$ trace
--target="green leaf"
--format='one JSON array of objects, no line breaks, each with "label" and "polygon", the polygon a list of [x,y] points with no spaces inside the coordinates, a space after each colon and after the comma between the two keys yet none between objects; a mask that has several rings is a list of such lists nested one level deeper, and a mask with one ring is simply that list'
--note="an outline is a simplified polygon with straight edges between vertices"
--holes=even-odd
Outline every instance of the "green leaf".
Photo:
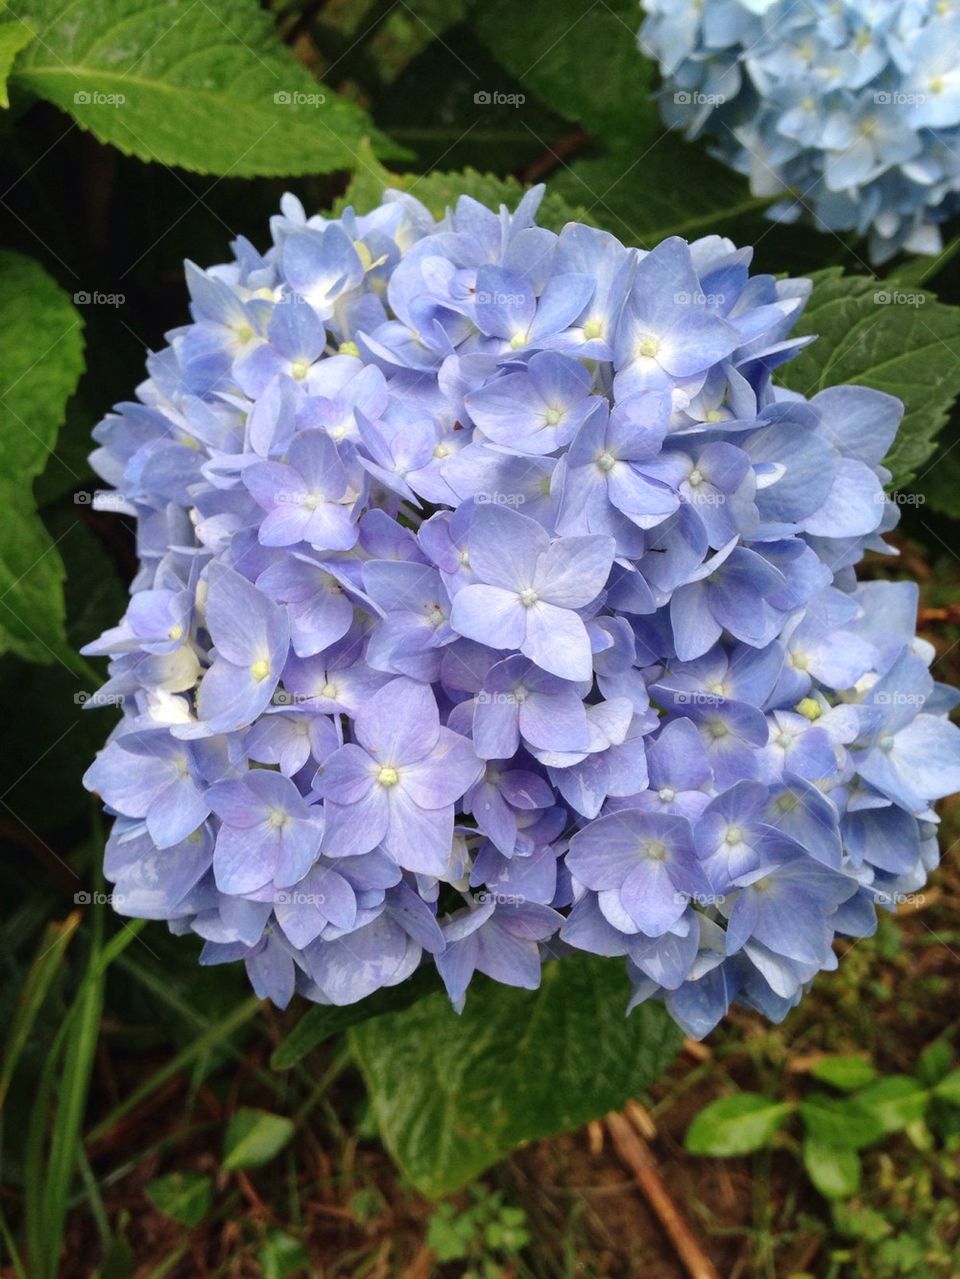
[{"label": "green leaf", "polygon": [[136,1255],[130,1242],[122,1235],[116,1235],[110,1241],[105,1251],[100,1267],[96,1273],[95,1279],[133,1279],[136,1266]]},{"label": "green leaf", "polygon": [[837,1055],[824,1057],[811,1068],[811,1074],[818,1079],[844,1091],[854,1090],[867,1086],[876,1079],[877,1073],[874,1067],[862,1057]]},{"label": "green leaf", "polygon": [[861,1107],[869,1110],[877,1119],[885,1133],[901,1130],[924,1115],[930,1094],[917,1080],[905,1075],[897,1075],[884,1078],[859,1094],[858,1102]]},{"label": "green leaf", "polygon": [[780,370],[780,380],[790,388],[809,396],[829,386],[847,383],[868,385],[902,399],[906,410],[897,438],[885,462],[893,473],[893,486],[906,485],[935,448],[934,438],[947,420],[949,409],[960,388],[960,309],[937,302],[934,295],[919,289],[908,290],[863,276],[849,275],[832,268],[815,274],[813,295],[794,330],[795,334],[817,334],[819,338]]},{"label": "green leaf", "polygon": [[940,1038],[930,1043],[923,1051],[918,1059],[917,1070],[918,1077],[925,1085],[930,1086],[942,1080],[949,1071],[953,1058],[952,1048],[948,1038]]},{"label": "green leaf", "polygon": [[264,1279],[289,1279],[290,1276],[302,1274],[309,1267],[310,1261],[308,1253],[302,1242],[288,1234],[277,1230],[271,1232],[259,1253],[259,1260]]},{"label": "green leaf", "polygon": [[226,1170],[233,1170],[257,1167],[270,1161],[290,1140],[294,1131],[294,1124],[289,1118],[253,1108],[240,1108],[230,1121],[226,1135],[222,1167]]},{"label": "green leaf", "polygon": [[[560,9],[554,0],[481,0],[474,22],[475,29],[500,62],[547,105],[572,122],[581,123],[597,135],[613,139],[629,139],[636,148],[644,135],[661,128],[652,94],[655,64],[638,51],[636,34],[642,17],[635,0],[568,0]],[[489,92],[499,86],[477,86]]]},{"label": "green leaf", "polygon": [[814,1093],[800,1103],[799,1109],[809,1137],[831,1145],[854,1150],[870,1144],[882,1136],[884,1129],[877,1115],[861,1100],[849,1098],[837,1098],[821,1093]]},{"label": "green leaf", "polygon": [[0,250],[0,477],[32,479],[42,471],[54,446],[67,401],[75,389],[83,368],[82,319],[64,292],[36,261],[16,253]]},{"label": "green leaf", "polygon": [[924,285],[936,277],[960,250],[960,236],[956,236],[946,244],[940,252],[934,255],[918,255],[907,260],[890,274],[888,279],[907,289]]},{"label": "green leaf", "polygon": [[214,1189],[211,1177],[199,1173],[186,1171],[172,1173],[155,1179],[145,1186],[145,1194],[161,1212],[191,1228],[197,1226],[204,1220],[212,1205]]},{"label": "green leaf", "polygon": [[770,198],[753,196],[744,178],[711,158],[699,147],[669,134],[645,154],[636,147],[583,159],[559,171],[550,179],[550,189],[572,205],[585,207],[590,218],[629,245],[650,248],[672,234],[692,238],[711,233],[729,234],[745,242],[751,237],[742,233],[744,217],[755,219],[758,212],[771,203]]},{"label": "green leaf", "polygon": [[760,1149],[768,1144],[773,1134],[795,1107],[791,1102],[777,1102],[760,1094],[744,1092],[715,1100],[698,1113],[687,1130],[684,1145],[690,1153],[699,1155],[730,1156],[744,1155]]},{"label": "green leaf", "polygon": [[0,508],[4,513],[4,536],[0,544],[0,652],[11,651],[26,659],[48,664],[58,659],[72,661],[64,633],[63,564],[35,510],[29,482],[42,470],[54,446],[67,403],[83,369],[82,323],[69,299],[42,268],[30,258],[0,250]]},{"label": "green leaf", "polygon": [[[433,172],[428,174],[394,173],[379,163],[366,139],[357,150],[358,166],[344,195],[335,203],[333,213],[338,215],[349,206],[359,213],[369,212],[379,204],[386,189],[403,190],[420,201],[439,219],[464,194],[495,209],[502,203],[513,209],[524,194],[525,187],[515,178],[479,173],[470,168],[454,173]],[[572,207],[560,196],[548,190],[538,212],[537,224],[559,231],[566,222],[573,220],[591,220],[584,210]]]},{"label": "green leaf", "polygon": [[954,518],[960,518],[960,440],[955,414],[954,421],[934,455],[912,480],[911,488],[920,491],[909,496],[917,506],[928,504],[935,510]]},{"label": "green leaf", "polygon": [[853,1206],[838,1202],[833,1204],[832,1213],[834,1224],[840,1233],[850,1238],[862,1239],[875,1245],[893,1233],[894,1228],[882,1214],[871,1208],[860,1206]]},{"label": "green leaf", "polygon": [[443,994],[429,996],[405,1011],[382,1016],[350,1030],[350,1042],[365,1079],[384,1142],[412,1183],[433,1198],[463,1185],[522,1142],[578,1126],[622,1104],[657,1078],[671,1061],[682,1039],[677,1027],[659,1005],[645,1004],[626,1017],[630,986],[623,970],[607,960],[578,955],[572,960],[546,963],[539,991],[527,992],[484,981],[471,987],[464,1012],[458,1017]]},{"label": "green leaf", "polygon": [[9,104],[7,81],[16,55],[30,43],[34,35],[33,30],[25,23],[16,20],[0,22],[0,107],[7,108]]},{"label": "green leaf", "polygon": [[311,1005],[287,1037],[272,1054],[270,1065],[273,1070],[285,1070],[294,1066],[318,1045],[353,1026],[374,1017],[406,1008],[424,996],[442,989],[438,974],[433,966],[422,965],[411,978],[394,987],[386,987],[355,1004],[343,1006]]},{"label": "green leaf", "polygon": [[846,1199],[856,1193],[860,1183],[861,1167],[860,1159],[855,1151],[825,1142],[809,1135],[803,1143],[803,1158],[805,1167],[812,1182],[820,1193],[829,1199]]},{"label": "green leaf", "polygon": [[26,505],[32,500],[21,484],[0,476],[0,508],[4,513],[4,534],[0,542],[0,652],[10,651],[30,661],[47,664],[60,660],[72,661],[72,656],[66,647],[63,593],[64,569],[59,554],[37,514]]},{"label": "green leaf", "polygon": [[933,1092],[936,1097],[954,1104],[960,1104],[960,1069],[952,1071],[934,1085]]},{"label": "green leaf", "polygon": [[[297,175],[353,168],[357,143],[373,130],[365,113],[319,84],[281,41],[270,18],[254,0],[217,0],[217,4],[180,0],[145,5],[142,0],[104,0],[79,8],[74,0],[10,0],[9,9],[37,32],[37,39],[18,56],[11,81],[60,106],[100,140],[142,160],[235,177]],[[375,144],[382,154],[404,154],[379,134]]]}]

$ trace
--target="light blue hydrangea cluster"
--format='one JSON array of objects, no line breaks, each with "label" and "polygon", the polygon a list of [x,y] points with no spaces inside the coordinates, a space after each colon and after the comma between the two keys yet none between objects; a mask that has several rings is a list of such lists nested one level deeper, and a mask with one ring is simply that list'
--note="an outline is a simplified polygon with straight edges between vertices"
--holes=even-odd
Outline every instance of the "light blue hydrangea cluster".
[{"label": "light blue hydrangea cluster", "polygon": [[960,787],[960,733],[945,717],[957,699],[930,677],[931,646],[915,638],[916,591],[912,583],[856,582],[853,567],[896,521],[882,464],[903,406],[868,387],[835,387],[808,399],[773,385],[772,372],[808,340],[788,336],[810,284],[748,274],[752,251],[715,236],[635,251],[603,231],[571,222],[558,234],[536,226],[537,189],[510,215],[465,197],[439,222],[412,196],[393,192],[368,216],[311,217],[288,195],[265,254],[239,239],[229,265],[187,270],[193,317],[149,363],[149,380],[97,428],[96,470],[115,488],[102,503],[136,518],[141,566],[124,620],[86,650],[112,659],[102,700],[122,700],[124,716],[85,778],[116,817],[105,859],[118,909],[204,938],[203,963],[244,960],[256,991],[284,1006],[296,990],[321,1003],[350,1004],[432,962],[458,1007],[476,970],[510,986],[537,987],[543,958],[577,949],[626,960],[638,1001],[657,996],[690,1034],[704,1035],[735,1001],[781,1019],[819,969],[835,967],[834,937],[870,934],[877,911],[920,887],[937,859],[935,799]]},{"label": "light blue hydrangea cluster", "polygon": [[640,30],[640,48],[659,62],[665,83],[660,99],[665,120],[693,136],[709,132],[718,156],[748,177],[755,195],[784,197],[769,212],[780,221],[794,221],[807,209],[819,228],[869,235],[872,260],[882,262],[901,249],[935,254],[941,247],[940,224],[960,211],[960,8],[947,0],[701,0],[640,0],[648,15]]}]

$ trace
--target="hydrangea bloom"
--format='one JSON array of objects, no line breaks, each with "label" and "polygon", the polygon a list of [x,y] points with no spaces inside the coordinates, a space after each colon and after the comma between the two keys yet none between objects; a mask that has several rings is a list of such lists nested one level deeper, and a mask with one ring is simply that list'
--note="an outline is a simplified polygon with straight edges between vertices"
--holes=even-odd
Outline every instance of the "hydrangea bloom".
[{"label": "hydrangea bloom", "polygon": [[204,938],[203,963],[244,960],[256,991],[284,1006],[295,990],[321,1003],[350,1004],[432,962],[458,1006],[477,970],[502,983],[535,988],[543,959],[576,949],[626,960],[638,1000],[660,998],[689,1033],[704,1035],[734,1000],[781,1019],[817,971],[835,965],[834,937],[868,935],[881,907],[918,888],[937,859],[935,800],[960,786],[960,733],[946,718],[956,699],[930,677],[931,647],[914,636],[916,592],[910,583],[856,582],[853,566],[895,521],[881,462],[899,424],[900,403],[867,387],[830,388],[809,400],[775,386],[772,373],[804,343],[788,335],[810,285],[749,274],[750,252],[716,236],[637,252],[603,232],[572,223],[556,234],[533,224],[540,191],[529,192],[512,215],[464,198],[438,222],[411,196],[392,192],[367,216],[309,217],[287,196],[264,254],[241,239],[229,264],[187,273],[193,317],[149,363],[149,380],[97,428],[96,467],[137,522],[140,569],[125,618],[86,651],[111,657],[108,691],[123,702],[123,717],[86,776],[115,818],[105,861],[118,909]]},{"label": "hydrangea bloom", "polygon": [[640,0],[648,14],[640,32],[640,47],[659,62],[664,80],[661,103],[665,121],[692,136],[709,133],[718,156],[747,176],[756,195],[787,197],[771,206],[771,217],[792,222],[807,208],[820,228],[869,234],[872,259],[883,262],[900,249],[935,254],[941,247],[940,225],[960,210],[960,12],[936,0],[774,0]]}]

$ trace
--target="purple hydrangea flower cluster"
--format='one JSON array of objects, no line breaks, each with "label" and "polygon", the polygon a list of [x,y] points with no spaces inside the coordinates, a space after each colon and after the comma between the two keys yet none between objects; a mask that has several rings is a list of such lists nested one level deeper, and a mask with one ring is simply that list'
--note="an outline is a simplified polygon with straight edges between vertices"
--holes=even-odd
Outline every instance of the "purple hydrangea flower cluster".
[{"label": "purple hydrangea flower cluster", "polygon": [[458,1007],[475,971],[512,986],[537,987],[542,959],[576,949],[626,960],[637,1001],[656,996],[690,1034],[704,1035],[734,1001],[781,1019],[819,969],[835,967],[834,937],[870,934],[877,911],[920,887],[937,858],[935,799],[960,788],[960,733],[946,718],[958,699],[930,677],[931,647],[915,637],[916,590],[911,583],[856,582],[854,566],[896,521],[881,463],[903,412],[899,401],[866,387],[834,387],[807,399],[773,384],[772,373],[806,342],[789,336],[810,284],[749,274],[751,251],[715,236],[635,251],[603,231],[571,222],[558,235],[533,223],[541,192],[530,191],[512,215],[464,197],[438,222],[411,195],[391,192],[371,214],[307,218],[297,199],[285,197],[266,254],[239,239],[229,265],[187,269],[193,316],[148,363],[150,379],[98,427],[94,464],[137,525],[141,566],[125,618],[86,651],[111,658],[108,692],[123,701],[123,717],[85,778],[116,817],[105,858],[118,909],[204,938],[203,963],[243,960],[256,992],[284,1007],[296,990],[320,1003],[350,1004],[432,962]]}]

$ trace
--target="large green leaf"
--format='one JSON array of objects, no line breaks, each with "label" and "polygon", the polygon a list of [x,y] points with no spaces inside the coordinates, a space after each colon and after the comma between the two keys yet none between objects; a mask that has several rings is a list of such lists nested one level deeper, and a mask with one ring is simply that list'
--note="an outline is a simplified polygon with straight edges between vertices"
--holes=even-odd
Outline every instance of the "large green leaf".
[{"label": "large green leaf", "polygon": [[691,238],[713,233],[735,234],[745,216],[754,217],[772,201],[751,194],[745,179],[672,133],[665,135],[648,149],[636,146],[579,160],[558,170],[550,181],[551,189],[570,203],[584,206],[594,220],[628,244],[649,249],[671,234]]},{"label": "large green leaf", "polygon": [[911,501],[918,505],[927,504],[937,511],[955,518],[960,518],[960,415],[955,408],[938,442],[938,446],[930,457],[918,468],[909,486],[917,492],[910,495]]},{"label": "large green leaf", "polygon": [[901,398],[907,410],[886,464],[892,470],[894,486],[905,485],[935,449],[935,437],[947,419],[949,409],[960,388],[960,308],[943,305],[931,294],[920,289],[908,290],[864,276],[850,275],[832,268],[815,274],[813,295],[794,331],[799,334],[817,333],[819,339],[783,367],[778,377],[789,387],[810,396],[827,387],[844,383],[865,384]]},{"label": "large green leaf", "polygon": [[65,611],[63,596],[64,567],[59,553],[39,517],[33,509],[29,483],[0,476],[0,618],[0,653],[12,652],[30,661],[47,664],[66,658]]},{"label": "large green leaf", "polygon": [[49,664],[67,654],[62,587],[64,572],[60,556],[34,509],[31,481],[43,468],[53,448],[66,405],[83,369],[82,320],[65,294],[35,261],[14,253],[0,252],[0,507],[3,531],[0,540],[0,652],[11,651],[31,660]]},{"label": "large green leaf", "polygon": [[[280,40],[271,19],[254,0],[166,0],[148,5],[141,0],[104,0],[80,6],[75,0],[10,0],[10,11],[38,33],[14,64],[11,81],[64,108],[83,127],[127,154],[200,172],[242,177],[306,174],[353,168],[356,145],[372,128],[364,113],[317,82]],[[387,155],[401,153],[380,135],[376,145]]]},{"label": "large green leaf", "polygon": [[741,246],[753,246],[752,270],[782,275],[787,268],[792,275],[806,274],[835,264],[856,270],[861,260],[842,238],[817,231],[805,220],[790,224],[773,222],[766,215],[774,197],[753,195],[746,179],[712,157],[703,143],[688,141],[674,131],[664,131],[652,142],[584,156],[559,165],[549,179],[550,190],[573,207],[583,207],[591,220],[617,236],[626,244],[649,249],[668,236],[676,235],[692,240],[708,235],[725,235]]},{"label": "large green leaf", "polygon": [[33,40],[33,30],[21,21],[1,21],[0,26],[0,106],[5,108],[9,106],[7,82],[13,62],[17,54]]},{"label": "large green leaf", "polygon": [[[358,151],[358,166],[345,193],[335,204],[334,211],[337,215],[349,206],[361,213],[370,211],[379,204],[386,188],[405,191],[423,203],[435,217],[440,217],[465,194],[495,210],[502,203],[513,209],[524,194],[525,187],[515,178],[479,173],[472,169],[451,173],[435,171],[428,174],[393,173],[378,162],[368,142],[364,141]],[[583,208],[574,208],[561,196],[548,189],[537,215],[538,224],[557,231],[570,220],[591,221]]]},{"label": "large green leaf", "polygon": [[[605,138],[630,140],[636,146],[650,129],[659,129],[656,107],[651,97],[655,64],[638,51],[636,36],[642,14],[635,0],[569,0],[561,7],[553,0],[480,0],[476,7],[475,29],[501,63],[537,96],[567,119],[580,123]],[[481,86],[491,93],[498,86]]]},{"label": "large green leaf", "polygon": [[681,1033],[660,1005],[644,1004],[625,1017],[630,986],[622,966],[610,960],[580,955],[544,966],[541,989],[532,993],[481,981],[471,988],[463,1014],[457,1016],[444,995],[431,995],[403,1012],[381,1016],[351,1030],[350,1041],[364,1075],[384,1141],[410,1180],[424,1193],[433,1197],[463,1185],[520,1143],[581,1125],[619,1106],[660,1076],[679,1048]]},{"label": "large green leaf", "polygon": [[372,1018],[406,1008],[424,996],[442,989],[438,973],[433,965],[423,964],[411,977],[396,986],[383,988],[356,1003],[342,1006],[330,1005],[311,1005],[272,1055],[270,1065],[273,1070],[286,1070],[297,1064],[315,1048],[335,1035]]},{"label": "large green leaf", "polygon": [[66,402],[74,390],[83,368],[82,318],[63,291],[35,260],[18,254],[0,250],[0,477],[33,479],[46,464],[62,421]]}]

